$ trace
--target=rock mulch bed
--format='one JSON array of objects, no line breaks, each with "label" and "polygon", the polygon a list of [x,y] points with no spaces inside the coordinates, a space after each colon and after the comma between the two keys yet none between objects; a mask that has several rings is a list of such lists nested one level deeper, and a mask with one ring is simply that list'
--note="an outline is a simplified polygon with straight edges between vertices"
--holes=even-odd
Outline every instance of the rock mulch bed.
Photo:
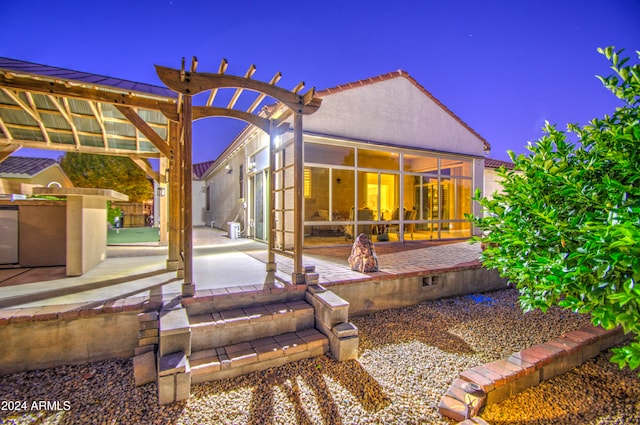
[{"label": "rock mulch bed", "polygon": [[[452,424],[438,413],[439,399],[460,372],[479,364],[495,360],[580,327],[588,322],[587,318],[553,308],[546,314],[535,312],[524,314],[518,309],[516,291],[510,289],[492,293],[454,298],[353,318],[361,337],[360,359],[339,363],[328,355],[232,379],[193,386],[190,400],[166,406],[157,405],[157,385],[134,386],[131,360],[116,360],[9,375],[0,379],[1,400],[27,401],[30,408],[33,401],[58,401],[62,410],[0,410],[0,424],[175,424],[213,423],[218,424],[371,424]],[[492,424],[522,423],[533,424],[589,424],[640,423],[640,380],[635,372],[620,369],[607,361],[610,354],[606,353],[568,373],[552,379],[501,403],[488,406],[482,417]],[[64,411],[64,401],[69,401],[69,409]]]}]

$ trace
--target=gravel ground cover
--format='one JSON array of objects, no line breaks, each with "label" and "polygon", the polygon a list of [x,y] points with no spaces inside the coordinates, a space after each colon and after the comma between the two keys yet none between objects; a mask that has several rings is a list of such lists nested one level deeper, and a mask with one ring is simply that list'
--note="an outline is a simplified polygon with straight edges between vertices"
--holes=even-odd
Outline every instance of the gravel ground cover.
[{"label": "gravel ground cover", "polygon": [[[507,356],[515,351],[543,342],[587,323],[587,318],[556,309],[544,314],[537,312],[523,314],[518,308],[516,290],[509,289],[491,293],[447,299],[355,318],[351,320],[360,328],[360,358],[356,361],[338,362],[330,356],[324,356],[232,379],[193,386],[190,400],[167,406],[158,406],[155,383],[136,388],[133,382],[132,361],[116,360],[15,374],[0,378],[1,401],[27,402],[14,410],[0,410],[0,424],[350,424],[450,424],[437,411],[439,400],[458,373],[476,365]],[[487,408],[483,416],[491,424],[625,424],[640,423],[640,380],[635,372],[620,369],[608,362],[609,352],[568,373],[548,381],[515,397]],[[38,401],[51,402],[39,410]]]}]

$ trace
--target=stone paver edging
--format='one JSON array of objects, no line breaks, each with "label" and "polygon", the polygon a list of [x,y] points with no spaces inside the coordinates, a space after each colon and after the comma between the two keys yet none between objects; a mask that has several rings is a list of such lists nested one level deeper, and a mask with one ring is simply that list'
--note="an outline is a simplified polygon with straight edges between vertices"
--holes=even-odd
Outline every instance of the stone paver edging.
[{"label": "stone paver edging", "polygon": [[625,335],[620,327],[609,331],[602,328],[589,325],[574,331],[568,332],[559,337],[545,343],[534,346],[515,353],[507,358],[477,366],[461,373],[441,399],[438,409],[442,415],[465,424],[480,423],[478,415],[486,405],[502,401],[543,381],[561,374],[579,365],[627,339],[630,335]]}]

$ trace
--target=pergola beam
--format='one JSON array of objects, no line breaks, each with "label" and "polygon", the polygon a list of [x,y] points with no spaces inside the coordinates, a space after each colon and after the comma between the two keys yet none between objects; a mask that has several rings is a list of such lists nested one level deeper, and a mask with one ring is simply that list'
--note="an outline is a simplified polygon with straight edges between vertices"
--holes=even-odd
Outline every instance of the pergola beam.
[{"label": "pergola beam", "polygon": [[158,183],[162,183],[161,178],[159,173],[154,171],[152,167],[145,161],[141,157],[134,155],[130,155],[130,159],[141,169],[145,172],[146,175],[150,177]]},{"label": "pergola beam", "polygon": [[[203,73],[183,74],[184,80],[181,80],[181,71],[156,65],[156,70],[159,77],[164,84],[171,89],[179,93],[187,94],[193,96],[204,91],[216,88],[241,88],[263,93],[281,102],[291,109],[303,114],[309,114],[315,112],[319,106],[319,102],[311,102],[307,104],[302,103],[302,97],[285,89],[263,82],[230,75],[223,75],[208,73]],[[304,85],[303,83],[300,90]]]},{"label": "pergola beam", "polygon": [[268,133],[270,127],[269,120],[256,115],[236,110],[217,107],[193,107],[193,121],[204,118],[216,116],[233,118],[245,121],[256,126],[264,131]]},{"label": "pergola beam", "polygon": [[173,154],[171,147],[166,143],[164,139],[159,136],[132,108],[119,105],[114,105],[116,109],[120,112],[157,148],[165,156],[170,158]]},{"label": "pergola beam", "polygon": [[175,100],[170,98],[153,97],[152,95],[140,95],[132,92],[111,87],[106,88],[102,88],[98,86],[90,86],[89,84],[73,85],[67,82],[41,76],[36,79],[29,76],[25,77],[6,71],[0,71],[0,87],[5,87],[25,91],[88,100],[153,110],[158,110],[160,104],[175,104]]},{"label": "pergola beam", "polygon": [[[125,156],[129,156],[133,154],[137,154],[141,157],[152,158],[158,158],[163,155],[159,152],[132,152],[131,150],[110,148],[108,150],[104,148],[91,146],[82,146],[78,150],[74,144],[53,143],[45,149],[49,150],[71,152],[76,152],[106,155]],[[16,140],[12,139],[0,138],[0,146],[12,144],[17,144],[25,148],[43,149],[43,141]]]},{"label": "pergola beam", "polygon": [[4,161],[7,158],[13,153],[21,148],[20,144],[14,143],[12,144],[4,145],[0,145],[0,163]]}]

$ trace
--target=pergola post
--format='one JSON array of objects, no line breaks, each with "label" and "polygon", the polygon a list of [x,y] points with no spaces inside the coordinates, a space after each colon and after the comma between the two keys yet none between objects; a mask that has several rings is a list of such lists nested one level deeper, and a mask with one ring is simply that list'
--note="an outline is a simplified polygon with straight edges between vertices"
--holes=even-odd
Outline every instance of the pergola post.
[{"label": "pergola post", "polygon": [[192,226],[192,139],[192,96],[188,95],[184,95],[183,100],[183,118],[182,122],[183,142],[182,146],[183,150],[182,158],[183,160],[183,197],[184,201],[183,206],[183,245],[184,273],[184,281],[182,287],[182,295],[189,298],[195,294],[195,284],[193,281],[193,249]]},{"label": "pergola post", "polygon": [[164,157],[159,158],[159,171],[160,179],[158,182],[158,192],[154,194],[154,198],[158,200],[159,205],[158,206],[157,211],[154,211],[154,226],[158,227],[159,231],[159,241],[161,245],[166,245],[168,242],[168,231],[169,227],[168,212],[168,204],[167,189],[168,177],[167,172],[170,166],[169,159],[163,156]]},{"label": "pergola post", "polygon": [[277,121],[273,119],[269,121],[269,171],[267,181],[267,193],[268,193],[266,209],[269,213],[267,236],[268,244],[268,253],[266,268],[266,272],[275,272],[277,269],[277,265],[275,261],[275,253],[273,248],[275,243],[274,228],[275,230],[275,215],[273,212],[273,207],[275,203],[275,194],[273,190],[275,162],[274,160],[275,156],[275,141],[277,136],[276,131]]},{"label": "pergola post", "polygon": [[179,123],[173,121],[169,121],[169,140],[174,156],[169,158],[169,170],[168,174],[169,184],[169,191],[168,195],[169,211],[167,218],[168,224],[168,249],[167,270],[180,272],[183,268],[180,255],[181,249],[181,233],[182,209],[181,205],[182,201],[181,188],[182,184],[181,180],[182,160],[182,156],[180,138],[180,128]]},{"label": "pergola post", "polygon": [[304,282],[304,276],[302,262],[302,254],[304,235],[303,230],[304,184],[303,180],[304,176],[302,121],[302,114],[295,111],[294,116],[294,212],[294,269],[292,278],[292,282],[296,283],[300,283]]}]

